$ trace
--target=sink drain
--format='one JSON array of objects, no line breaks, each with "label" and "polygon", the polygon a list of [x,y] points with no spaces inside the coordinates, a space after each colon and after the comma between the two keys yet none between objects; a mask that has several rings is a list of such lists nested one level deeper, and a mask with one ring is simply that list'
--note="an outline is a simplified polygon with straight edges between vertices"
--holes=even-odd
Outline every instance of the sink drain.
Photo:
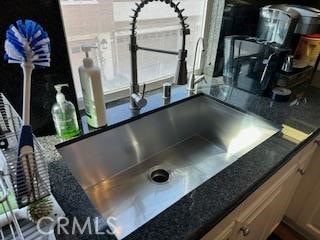
[{"label": "sink drain", "polygon": [[170,176],[169,172],[163,169],[157,169],[153,171],[151,171],[149,176],[152,181],[158,183],[164,183],[168,181]]}]

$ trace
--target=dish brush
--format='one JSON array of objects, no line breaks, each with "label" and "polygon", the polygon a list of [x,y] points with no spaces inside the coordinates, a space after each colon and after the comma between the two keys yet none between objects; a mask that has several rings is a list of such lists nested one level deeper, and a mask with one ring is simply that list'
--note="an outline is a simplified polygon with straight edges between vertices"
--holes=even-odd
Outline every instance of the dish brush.
[{"label": "dish brush", "polygon": [[53,203],[48,197],[41,199],[36,202],[29,205],[27,211],[28,209],[28,216],[31,221],[36,222],[42,218],[45,217],[49,216],[53,211]]},{"label": "dish brush", "polygon": [[19,142],[16,169],[17,186],[16,199],[19,206],[24,206],[37,200],[37,196],[39,195],[39,189],[37,183],[37,166],[34,151],[32,128],[30,124],[30,106],[31,84],[31,78],[32,72],[35,66],[42,67],[50,67],[50,41],[48,35],[39,24],[31,20],[17,20],[16,25],[12,24],[6,32],[5,49],[5,59],[8,63],[19,64],[23,71],[23,111],[22,115],[23,123],[21,130]]},{"label": "dish brush", "polygon": [[27,206],[20,209],[13,209],[12,212],[5,214],[1,214],[0,217],[0,228],[4,227],[5,226],[9,223],[13,221],[14,218],[18,220],[25,219],[27,219],[35,223],[37,223],[40,219],[45,217],[49,217],[55,220],[60,217],[65,215],[63,211],[60,207],[57,202],[53,196],[49,196]]}]

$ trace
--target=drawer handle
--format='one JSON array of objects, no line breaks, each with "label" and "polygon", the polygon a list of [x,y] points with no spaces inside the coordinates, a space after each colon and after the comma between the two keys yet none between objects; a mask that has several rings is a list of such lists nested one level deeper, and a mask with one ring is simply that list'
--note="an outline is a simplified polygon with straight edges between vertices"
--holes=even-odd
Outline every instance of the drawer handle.
[{"label": "drawer handle", "polygon": [[240,230],[245,238],[247,236],[250,234],[250,229],[247,227],[241,227]]},{"label": "drawer handle", "polygon": [[306,171],[300,168],[299,167],[298,172],[299,172],[301,176],[305,175]]}]

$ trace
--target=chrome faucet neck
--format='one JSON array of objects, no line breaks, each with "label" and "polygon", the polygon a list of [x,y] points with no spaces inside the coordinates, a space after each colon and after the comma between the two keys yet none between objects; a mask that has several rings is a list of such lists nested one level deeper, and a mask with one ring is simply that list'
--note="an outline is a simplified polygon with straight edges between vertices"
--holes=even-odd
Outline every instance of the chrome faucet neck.
[{"label": "chrome faucet neck", "polygon": [[197,59],[198,51],[200,44],[201,43],[203,51],[202,49],[203,52],[204,50],[204,41],[203,37],[200,37],[197,41],[196,46],[194,58],[193,68],[192,70],[192,74],[195,74],[195,67]]},{"label": "chrome faucet neck", "polygon": [[187,89],[190,91],[194,91],[195,89],[195,85],[205,79],[203,75],[196,77],[195,72],[195,68],[197,60],[199,45],[200,47],[200,43],[202,43],[202,51],[204,51],[204,40],[201,36],[197,41],[196,46],[194,58],[193,67],[192,72],[189,79]]}]

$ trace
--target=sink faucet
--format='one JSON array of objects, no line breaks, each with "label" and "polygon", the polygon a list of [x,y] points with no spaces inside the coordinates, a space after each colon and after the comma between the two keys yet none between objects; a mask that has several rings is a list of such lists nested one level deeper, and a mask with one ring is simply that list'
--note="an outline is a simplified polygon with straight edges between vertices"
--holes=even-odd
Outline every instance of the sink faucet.
[{"label": "sink faucet", "polygon": [[201,42],[202,46],[202,52],[204,52],[204,40],[201,36],[197,41],[195,53],[194,58],[193,68],[192,73],[190,76],[187,88],[187,90],[192,91],[196,90],[195,89],[196,84],[204,80],[205,82],[205,78],[203,74],[199,76],[195,76],[195,68],[197,57],[198,49],[200,45]]},{"label": "sink faucet", "polygon": [[[141,0],[141,2],[136,4],[137,8],[133,9],[134,15],[130,17],[133,19],[131,23],[130,47],[131,57],[131,68],[132,82],[130,88],[130,108],[134,110],[139,110],[147,104],[147,101],[144,97],[145,87],[145,83],[144,85],[142,93],[140,93],[138,81],[137,53],[138,50],[142,50],[147,51],[167,54],[176,55],[178,56],[178,60],[177,69],[175,75],[175,83],[178,85],[183,85],[187,83],[187,66],[186,59],[187,55],[186,44],[186,35],[190,34],[189,25],[185,23],[187,17],[183,16],[182,14],[185,9],[180,10],[179,6],[180,2],[174,4],[173,0]],[[142,47],[137,45],[137,34],[136,29],[137,19],[139,14],[144,6],[153,1],[159,1],[164,3],[170,5],[178,15],[180,22],[181,27],[182,45],[180,51],[172,51]]]}]

